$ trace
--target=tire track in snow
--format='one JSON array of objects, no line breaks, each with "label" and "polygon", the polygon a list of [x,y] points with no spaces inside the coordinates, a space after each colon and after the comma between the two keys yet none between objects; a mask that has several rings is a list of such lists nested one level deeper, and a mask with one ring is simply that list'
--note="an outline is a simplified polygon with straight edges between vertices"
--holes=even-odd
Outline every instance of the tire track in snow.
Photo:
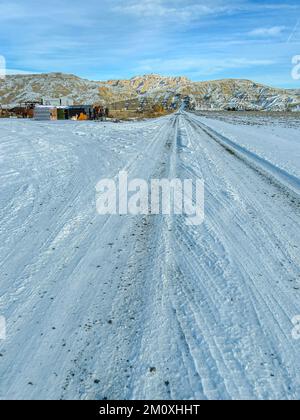
[{"label": "tire track in snow", "polygon": [[[257,341],[253,341],[252,346],[249,342],[248,346],[253,348],[257,347],[257,342],[264,342],[263,338],[264,338],[265,325],[269,325],[265,318],[263,323],[262,321],[260,312],[268,308],[269,303],[266,303],[269,301],[268,294],[271,292],[274,297],[274,301],[272,304],[272,310],[271,307],[269,313],[270,319],[274,318],[274,322],[272,328],[270,328],[269,334],[275,333],[277,337],[276,339],[272,339],[269,341],[273,342],[272,346],[266,346],[266,357],[269,353],[271,356],[274,352],[274,348],[278,347],[278,344],[282,342],[285,343],[287,351],[290,345],[289,353],[293,354],[293,351],[291,351],[291,347],[295,349],[295,342],[292,341],[290,334],[290,327],[289,322],[291,318],[287,315],[287,308],[292,309],[291,304],[292,302],[290,301],[291,296],[288,296],[289,300],[287,300],[286,292],[277,289],[276,292],[279,294],[280,298],[276,300],[275,294],[272,289],[272,285],[274,289],[274,286],[268,280],[266,281],[267,285],[262,292],[259,292],[256,285],[252,278],[254,273],[247,273],[247,266],[248,262],[255,270],[257,262],[256,260],[251,261],[247,255],[248,251],[247,246],[249,245],[244,246],[246,241],[243,239],[238,241],[237,238],[230,238],[230,231],[229,236],[224,244],[223,248],[227,249],[229,244],[234,244],[234,241],[240,242],[244,250],[240,253],[238,255],[237,261],[240,262],[240,265],[245,261],[249,260],[245,267],[242,264],[243,271],[239,271],[240,280],[244,280],[239,282],[239,276],[233,281],[231,280],[227,291],[227,296],[230,292],[231,288],[235,288],[232,290],[238,290],[237,287],[240,287],[239,283],[244,284],[245,290],[241,289],[239,295],[240,302],[244,302],[243,305],[249,312],[249,314],[253,313],[252,320],[250,325],[245,315],[245,323],[243,327],[245,331],[241,331],[241,338],[243,333],[247,338],[247,334],[249,338],[255,333],[257,337],[256,338]],[[204,174],[206,178],[207,182],[207,187],[208,191],[212,186],[215,191],[212,190],[212,194],[208,195],[206,200],[207,202],[207,209],[209,209],[214,200],[218,206],[214,210],[212,214],[216,220],[209,220],[204,224],[208,224],[212,223],[212,225],[207,233],[203,236],[203,240],[208,240],[213,231],[217,238],[221,234],[220,240],[223,241],[222,237],[226,236],[228,229],[225,224],[222,226],[218,227],[218,231],[214,231],[218,224],[217,222],[218,218],[222,218],[222,212],[226,212],[226,208],[220,208],[222,193],[222,186],[220,190],[218,184],[214,185],[214,179],[218,180],[219,175],[226,177],[226,171],[224,174],[215,172],[211,171],[215,165],[215,160],[214,153],[218,153],[221,154],[216,147],[213,152],[213,148],[209,147],[207,151],[205,146],[210,143],[206,139],[204,142],[204,138],[200,131],[195,130],[195,128],[191,127],[190,134],[193,138],[192,143],[194,150],[197,149],[200,151],[196,155],[199,160],[200,156],[200,162],[203,164],[199,166],[199,162],[195,162],[190,160],[190,154],[186,154],[185,158],[187,162],[184,163],[183,168],[186,168],[188,161],[192,166],[192,173],[199,171],[199,175]],[[289,383],[288,378],[285,373],[285,367],[281,365],[281,372],[276,372],[276,374],[279,374],[279,379],[277,379],[277,384],[273,385],[276,381],[272,372],[274,370],[273,361],[272,359],[269,363],[268,369],[272,369],[269,374],[271,379],[265,378],[262,382],[260,392],[259,389],[255,390],[254,387],[258,385],[255,384],[255,378],[257,374],[257,382],[259,382],[261,374],[254,370],[251,376],[250,381],[252,385],[252,389],[250,394],[248,393],[248,397],[268,397],[275,394],[277,396],[287,394],[292,390],[289,387]],[[214,311],[218,314],[219,308],[226,308],[226,306],[222,300],[219,301],[220,297],[217,299],[218,294],[216,289],[217,283],[216,284],[218,277],[222,281],[228,281],[227,275],[225,273],[213,274],[212,270],[213,266],[208,266],[206,272],[203,273],[203,286],[205,290],[206,295],[211,288],[212,301],[216,300],[213,305],[215,307]],[[185,238],[188,238],[190,232],[184,226],[182,229],[182,239],[178,240],[179,244],[182,248],[182,252],[176,252],[175,255],[184,255],[190,262],[190,267],[197,267],[197,255],[195,255],[195,259],[192,258],[193,248],[197,254],[202,248],[202,252],[204,252],[204,257],[202,262],[206,267],[210,259],[212,254],[210,253],[214,252],[214,247],[209,252],[202,247],[200,243],[195,243],[191,237],[191,246],[189,250],[186,246],[182,246],[182,242],[184,242]],[[193,279],[198,277],[200,281],[202,277],[198,275],[203,271],[203,267],[199,266],[197,271],[193,271],[190,275],[187,271],[185,279]],[[239,322],[243,319],[243,312],[242,307],[239,303],[237,312],[238,316],[233,318],[232,326]],[[297,373],[297,369],[293,369],[293,363],[289,363],[289,369],[294,372],[294,385],[296,394],[291,395],[297,395],[298,379]],[[250,298],[252,293],[253,297],[253,303],[258,296],[262,296],[262,300],[259,302],[259,306],[250,306],[246,298]],[[230,319],[234,314],[228,311],[227,316],[224,320],[224,324],[228,326],[230,325]],[[266,238],[265,244],[266,243],[272,244],[272,239],[275,238],[268,234],[268,230],[260,232],[268,235],[266,236],[270,236],[270,239]],[[297,264],[298,263],[294,263],[294,268],[293,272],[294,276],[300,273]],[[217,257],[216,264],[223,260],[222,255],[218,255],[217,247],[216,249],[217,253]],[[230,257],[227,264],[233,268],[236,265]],[[281,306],[283,302],[287,302],[286,308],[283,310],[282,315],[280,314]],[[227,204],[229,212],[232,210],[233,203],[229,200]],[[283,323],[284,327],[278,324],[277,316],[282,322],[282,318],[287,320]],[[256,241],[257,245],[261,242],[259,237],[257,236],[251,240]],[[229,350],[229,355],[231,352],[231,357],[234,357],[233,353],[235,349],[233,344],[233,348]],[[243,191],[246,196],[250,193],[251,195],[251,189]],[[227,171],[226,163],[224,162],[222,170]],[[264,213],[262,206],[260,206],[261,218]],[[295,312],[297,309],[296,300],[294,298],[294,304]],[[235,167],[233,158],[229,156],[227,160],[232,160],[232,163]],[[243,357],[248,357],[249,363],[252,357],[245,354]],[[254,185],[256,185],[257,181],[255,181],[251,175],[251,179]],[[285,363],[281,359],[279,355],[277,355],[280,363]],[[296,221],[298,218],[298,222],[296,225],[299,229],[299,217],[296,216]],[[250,231],[248,227],[248,232],[245,234],[252,234],[252,228]],[[235,183],[238,178],[234,178],[230,181]],[[243,202],[244,197],[242,195],[239,201]],[[226,293],[223,293],[223,300],[226,299]],[[211,219],[210,213],[205,217]],[[229,379],[229,383],[233,381],[234,377]],[[248,333],[245,327],[249,324]],[[257,195],[255,199],[253,204],[254,206],[257,199]],[[201,156],[204,152],[205,154],[202,160]],[[207,279],[211,277],[211,284]],[[295,351],[292,357],[296,357],[296,353]],[[240,395],[233,395],[236,399]],[[281,233],[280,229],[278,235],[279,237]],[[237,362],[238,361],[241,356],[237,357]],[[245,392],[245,387],[243,395],[247,395]],[[252,288],[252,282],[255,288]],[[258,358],[263,356],[262,353]],[[207,165],[207,161],[209,162],[209,166]],[[240,195],[236,191],[237,196]],[[294,224],[292,228],[296,228]],[[260,314],[258,318],[256,314]],[[226,334],[230,334],[229,330]],[[207,227],[204,225],[203,229]],[[246,381],[246,374],[244,379]],[[273,211],[271,214],[274,216]],[[181,156],[183,155],[181,150]],[[209,155],[206,155],[208,151]],[[265,215],[268,215],[267,211]],[[285,245],[283,242],[283,248]],[[202,254],[199,254],[198,258],[199,260],[199,256]],[[294,261],[296,256],[294,255]],[[286,271],[284,275],[287,275]],[[230,286],[231,282],[233,286]],[[279,313],[277,312],[279,307]],[[273,314],[277,314],[274,317]],[[267,209],[269,210],[270,205]],[[239,230],[242,226],[241,224]],[[197,248],[201,247],[199,250]],[[236,266],[235,270],[238,268]],[[277,305],[277,310],[275,309]],[[257,323],[258,319],[260,321]],[[209,236],[206,234],[209,233]],[[290,258],[287,260],[290,261]],[[274,332],[271,330],[274,329]],[[204,160],[206,157],[206,161]],[[226,292],[225,288],[224,292]],[[222,325],[222,321],[220,324]],[[220,359],[218,362],[220,363]],[[225,156],[223,152],[224,157]],[[214,188],[217,187],[217,189]],[[276,263],[276,261],[273,262]]]},{"label": "tire track in snow", "polygon": [[[48,223],[42,222],[44,208],[37,208],[30,216],[41,232],[38,237],[40,250],[29,258],[27,271],[19,267],[13,282],[1,279],[4,286],[1,303],[10,316],[11,337],[2,344],[0,397],[30,398],[129,399],[183,399],[300,398],[299,346],[291,337],[291,317],[300,312],[299,301],[300,271],[300,216],[297,207],[278,186],[246,165],[211,139],[184,113],[157,121],[108,127],[107,133],[118,132],[118,140],[104,142],[96,125],[73,125],[71,139],[65,147],[70,154],[58,159],[60,173],[67,167],[73,181],[59,191],[60,205],[51,213],[52,232],[44,233]],[[133,218],[109,217],[100,220],[90,208],[94,186],[99,175],[97,165],[102,162],[104,166],[102,172],[115,176],[119,169],[127,169],[131,176],[201,178],[206,181],[206,219],[201,227],[187,227],[182,216],[163,217],[155,216]],[[58,179],[52,184],[53,165],[50,161],[46,169],[49,184],[39,184],[39,193],[48,198],[59,185]],[[134,148],[137,135],[144,136],[147,146]],[[6,255],[20,257],[24,242]],[[100,156],[106,151],[110,153],[111,161],[103,161]],[[48,154],[41,144],[32,153]],[[68,163],[73,156],[78,158],[79,167],[74,166]],[[69,199],[73,208],[66,208],[63,201]],[[45,137],[52,136],[53,130],[50,125]],[[49,160],[40,165],[41,173]],[[54,147],[49,156],[56,157]],[[61,125],[61,136],[66,132]]]}]

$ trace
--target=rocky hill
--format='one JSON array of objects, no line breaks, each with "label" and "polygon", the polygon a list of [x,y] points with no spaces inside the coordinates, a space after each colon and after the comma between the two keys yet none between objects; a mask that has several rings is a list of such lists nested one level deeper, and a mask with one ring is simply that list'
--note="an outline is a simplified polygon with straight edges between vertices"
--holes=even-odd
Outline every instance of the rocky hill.
[{"label": "rocky hill", "polygon": [[39,101],[43,98],[50,98],[67,97],[73,99],[75,103],[96,104],[104,104],[109,106],[113,109],[144,110],[155,106],[159,106],[169,110],[178,108],[183,100],[190,108],[200,110],[257,110],[280,111],[300,111],[300,91],[292,90],[276,89],[246,80],[222,80],[206,82],[193,82],[184,77],[164,77],[152,74],[133,78],[129,80],[112,80],[101,82],[87,80],[71,75],[58,73],[35,75],[21,75],[7,76],[5,80],[0,80],[0,105],[15,105],[27,101]]}]

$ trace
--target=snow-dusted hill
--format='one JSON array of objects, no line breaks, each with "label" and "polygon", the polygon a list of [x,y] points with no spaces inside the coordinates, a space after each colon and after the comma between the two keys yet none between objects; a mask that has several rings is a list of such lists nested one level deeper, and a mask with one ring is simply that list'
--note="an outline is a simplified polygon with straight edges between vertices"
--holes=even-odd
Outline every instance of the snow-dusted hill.
[{"label": "snow-dusted hill", "polygon": [[90,81],[71,75],[57,73],[35,75],[21,75],[7,76],[6,80],[0,82],[0,105],[15,104],[26,101],[38,101],[42,98],[65,97],[71,98],[77,103],[102,104],[120,104],[119,107],[144,108],[150,105],[162,105],[168,109],[176,109],[184,98],[192,109],[205,110],[221,110],[225,109],[282,111],[295,110],[300,110],[300,99],[299,92],[295,91],[272,88],[246,80],[222,80],[206,82],[193,82],[184,77],[164,77],[153,74],[135,77],[129,80],[112,80],[105,82]]}]

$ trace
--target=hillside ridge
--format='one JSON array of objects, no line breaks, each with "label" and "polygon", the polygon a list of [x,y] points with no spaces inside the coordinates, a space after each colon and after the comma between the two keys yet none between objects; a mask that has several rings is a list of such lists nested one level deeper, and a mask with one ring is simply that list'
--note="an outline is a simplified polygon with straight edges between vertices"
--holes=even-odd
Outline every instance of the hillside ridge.
[{"label": "hillside ridge", "polygon": [[159,106],[169,110],[178,108],[183,100],[187,103],[191,109],[202,110],[235,110],[300,111],[300,91],[271,87],[245,79],[225,79],[195,82],[184,76],[162,76],[158,74],[148,74],[140,76],[135,76],[130,79],[113,79],[105,81],[94,81],[82,78],[75,75],[58,72],[51,73],[20,75],[10,75],[0,82],[0,105],[12,106],[24,102],[39,101],[43,98],[67,97],[73,100],[75,104],[79,103],[109,105],[116,108],[121,108],[141,110],[154,106]]}]

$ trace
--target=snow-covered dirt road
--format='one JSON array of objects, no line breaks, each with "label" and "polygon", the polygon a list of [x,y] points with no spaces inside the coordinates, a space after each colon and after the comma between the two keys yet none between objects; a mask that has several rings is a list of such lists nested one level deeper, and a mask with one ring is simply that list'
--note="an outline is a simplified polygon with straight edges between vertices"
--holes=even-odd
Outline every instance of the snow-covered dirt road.
[{"label": "snow-covered dirt road", "polygon": [[[281,185],[280,181],[262,171],[205,130],[202,119],[194,115],[182,113],[157,120],[125,124],[64,123],[0,120],[0,316],[5,316],[7,323],[7,339],[0,342],[0,398],[25,399],[300,399],[300,341],[294,340],[292,319],[300,313],[300,201],[296,194]],[[115,177],[121,169],[127,170],[131,177],[144,179],[172,177],[204,179],[205,185],[205,223],[200,226],[188,227],[183,216],[100,216],[96,213],[95,186],[99,179]]]}]

